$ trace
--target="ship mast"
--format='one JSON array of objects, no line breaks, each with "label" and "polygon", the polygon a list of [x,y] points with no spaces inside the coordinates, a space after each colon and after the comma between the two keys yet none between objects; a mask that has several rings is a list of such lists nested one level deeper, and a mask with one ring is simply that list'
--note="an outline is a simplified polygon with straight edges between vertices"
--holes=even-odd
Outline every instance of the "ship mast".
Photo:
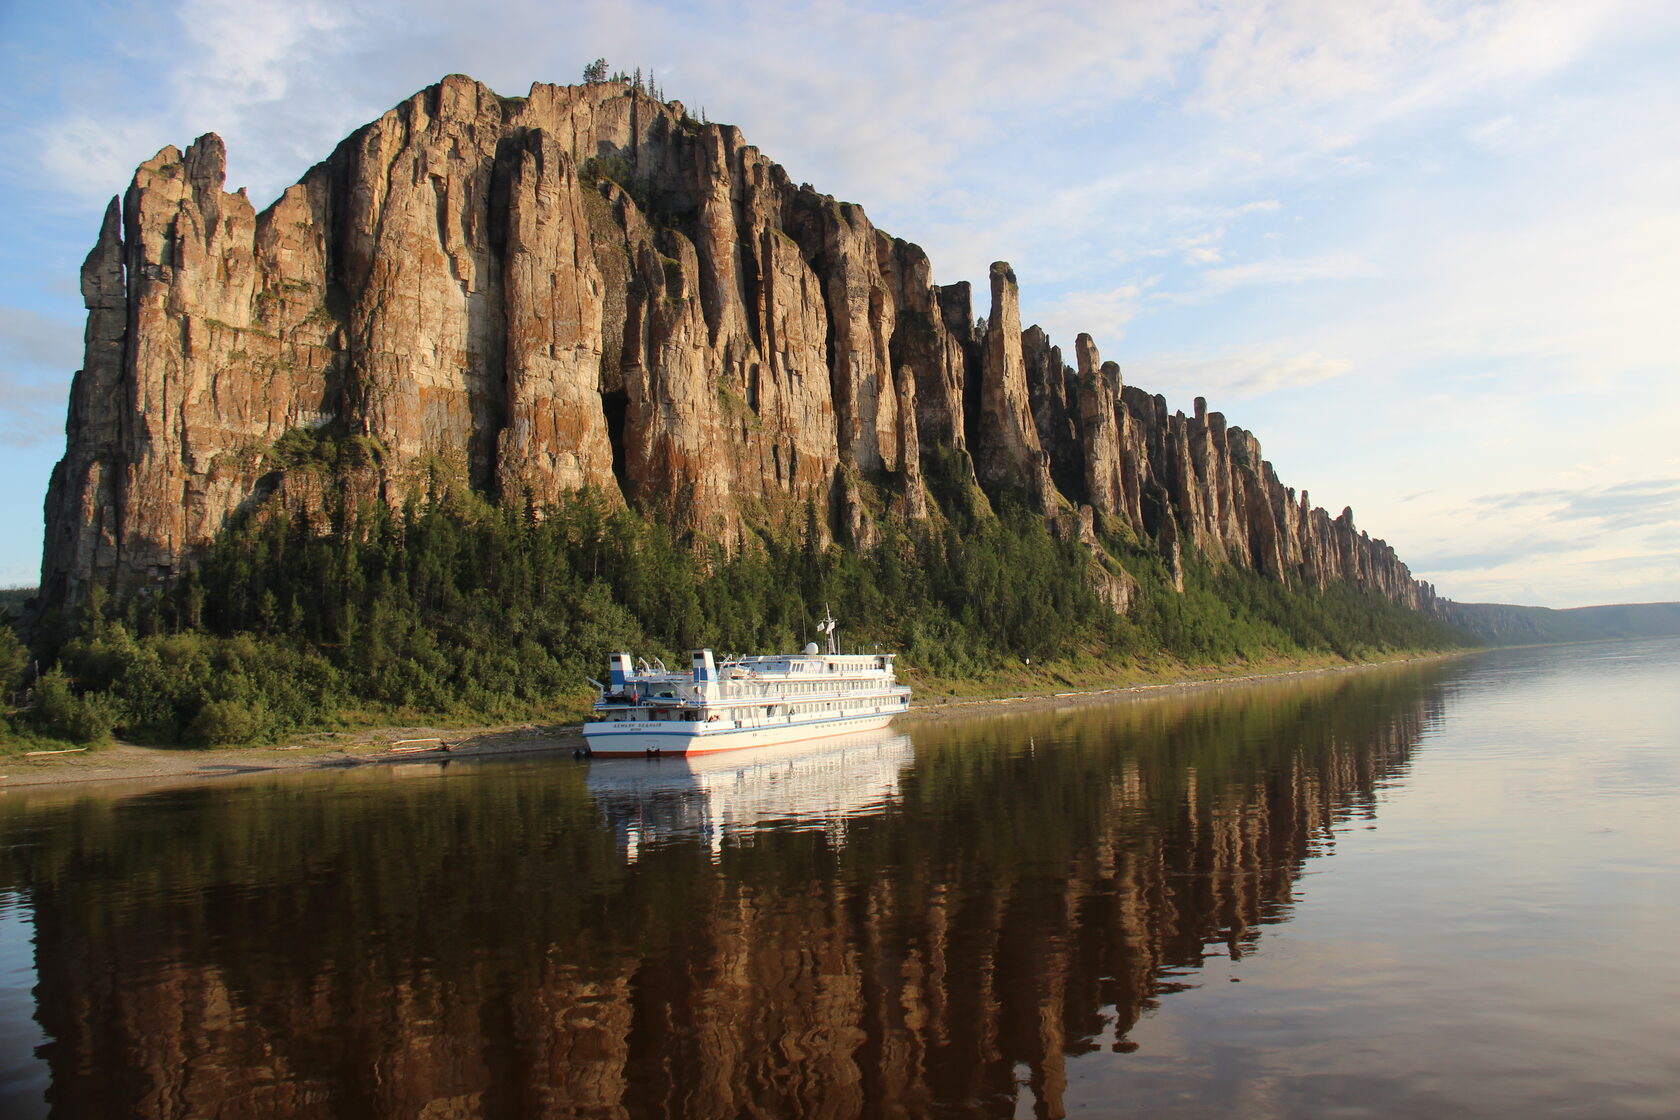
[{"label": "ship mast", "polygon": [[819,633],[826,634],[827,654],[837,656],[838,652],[835,636],[836,621],[832,616],[827,604],[825,604],[825,617],[818,625]]}]

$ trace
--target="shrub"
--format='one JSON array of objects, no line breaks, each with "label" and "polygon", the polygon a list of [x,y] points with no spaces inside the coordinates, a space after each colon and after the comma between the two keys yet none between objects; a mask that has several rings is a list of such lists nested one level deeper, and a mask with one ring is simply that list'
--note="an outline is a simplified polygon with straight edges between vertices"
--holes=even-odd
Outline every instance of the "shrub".
[{"label": "shrub", "polygon": [[40,678],[35,687],[36,701],[31,720],[41,732],[52,737],[88,745],[97,745],[108,740],[117,718],[117,705],[114,699],[104,694],[77,695],[63,672],[54,668]]},{"label": "shrub", "polygon": [[29,652],[6,621],[0,618],[0,688],[7,696],[19,686],[29,662]]},{"label": "shrub", "polygon": [[238,745],[246,743],[258,736],[266,722],[266,712],[260,702],[246,702],[226,700],[206,702],[189,726],[187,738],[194,744],[207,747]]}]

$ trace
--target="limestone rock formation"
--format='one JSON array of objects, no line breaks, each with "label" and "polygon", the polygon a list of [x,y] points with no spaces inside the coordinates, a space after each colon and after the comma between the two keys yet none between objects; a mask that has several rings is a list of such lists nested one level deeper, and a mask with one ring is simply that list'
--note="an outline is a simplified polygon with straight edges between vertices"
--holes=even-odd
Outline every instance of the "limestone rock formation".
[{"label": "limestone rock formation", "polygon": [[991,267],[991,313],[987,321],[982,362],[977,444],[986,453],[978,459],[977,472],[983,482],[1001,490],[1013,489],[1023,494],[1034,508],[1048,515],[1056,510],[1056,495],[1032,410],[1027,382],[1023,338],[1020,325],[1018,288],[1015,274],[1006,262],[995,262]]},{"label": "limestone rock formation", "polygon": [[[1080,335],[1075,370],[1041,328],[1021,329],[1017,280],[1006,262],[992,266],[989,317],[976,323],[969,284],[936,285],[925,252],[876,229],[861,209],[796,184],[729,125],[704,124],[624,83],[532,87],[526,98],[504,98],[472,79],[451,75],[358,130],[263,212],[224,188],[224,145],[212,134],[143,162],[120,205],[113,200],[81,275],[88,316],[84,365],[72,384],[66,451],[47,493],[43,600],[72,603],[94,583],[134,586],[181,573],[230,518],[270,501],[310,501],[318,484],[277,450],[319,431],[358,442],[371,495],[396,503],[441,472],[492,495],[544,506],[585,488],[660,514],[692,539],[736,548],[752,528],[801,527],[809,504],[822,530],[858,548],[876,541],[880,518],[937,518],[923,475],[934,461],[970,463],[991,499],[1022,498],[1061,531],[1097,543],[1096,525],[1158,545],[1174,567],[1183,548],[1287,581],[1355,583],[1417,608],[1434,599],[1387,547],[1281,485],[1253,437],[1198,403],[1189,417],[1131,385]],[[1123,610],[1133,584],[1100,549],[1091,578]]]},{"label": "limestone rock formation", "polygon": [[1075,339],[1078,362],[1077,414],[1078,428],[1083,433],[1084,487],[1090,503],[1097,512],[1112,517],[1131,518],[1134,505],[1135,480],[1128,486],[1123,452],[1125,445],[1122,417],[1119,411],[1121,374],[1117,363],[1101,363],[1099,351],[1090,335],[1082,333]]}]

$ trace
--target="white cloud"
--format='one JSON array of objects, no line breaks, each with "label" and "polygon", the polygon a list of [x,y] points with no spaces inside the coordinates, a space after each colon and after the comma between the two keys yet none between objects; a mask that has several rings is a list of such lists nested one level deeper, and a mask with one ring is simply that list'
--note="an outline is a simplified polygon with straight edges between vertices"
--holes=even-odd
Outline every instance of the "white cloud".
[{"label": "white cloud", "polygon": [[[343,97],[331,84],[343,78],[333,68],[340,53],[357,42],[344,9],[308,0],[183,0],[164,20],[139,19],[133,29],[105,24],[89,37],[105,36],[110,50],[134,54],[136,73],[115,90],[106,74],[83,90],[73,67],[62,76],[64,113],[34,125],[29,134],[54,187],[86,206],[123,192],[137,164],[171,142],[181,148],[205,131],[219,131],[229,143],[230,179],[252,186],[255,197],[272,197],[320,156],[349,124],[343,109],[329,111]],[[294,101],[310,106],[308,126],[300,134],[285,121]]]},{"label": "white cloud", "polygon": [[1346,375],[1355,368],[1352,362],[1311,351],[1294,351],[1281,344],[1267,343],[1228,347],[1215,354],[1147,355],[1134,359],[1125,367],[1128,381],[1159,391],[1176,390],[1186,397],[1205,396],[1251,397],[1282,390],[1317,384]]},{"label": "white cloud", "polygon": [[185,63],[171,77],[183,101],[211,98],[242,107],[277,100],[288,93],[291,73],[300,49],[308,49],[326,37],[344,33],[347,21],[339,8],[307,0],[183,0],[177,15],[188,40],[201,49],[185,56]]},{"label": "white cloud", "polygon": [[1147,288],[1146,284],[1121,286],[1103,291],[1085,291],[1040,305],[1040,312],[1035,318],[1057,343],[1068,349],[1079,333],[1090,333],[1100,347],[1105,345],[1114,350],[1125,336],[1127,324],[1139,313]]},{"label": "white cloud", "polygon": [[1491,148],[1502,148],[1507,145],[1511,136],[1516,130],[1519,118],[1514,114],[1508,113],[1480,123],[1470,129],[1468,136],[1473,142]]},{"label": "white cloud", "polygon": [[1201,275],[1203,286],[1199,292],[1192,293],[1192,297],[1206,298],[1249,286],[1291,285],[1330,280],[1344,280],[1374,276],[1376,272],[1373,265],[1349,253],[1306,258],[1271,258],[1204,271]]},{"label": "white cloud", "polygon": [[1200,83],[1193,100],[1197,107],[1220,114],[1245,112],[1286,101],[1338,101],[1375,92],[1391,84],[1394,70],[1407,68],[1419,54],[1427,53],[1465,33],[1468,20],[1451,18],[1429,3],[1331,4],[1285,0],[1270,4],[1230,5],[1222,28],[1203,56]]},{"label": "white cloud", "polygon": [[130,142],[131,126],[112,119],[77,114],[36,131],[42,166],[57,187],[70,193],[82,202],[102,201],[120,193],[132,176],[138,160]]},{"label": "white cloud", "polygon": [[1224,260],[1224,253],[1219,244],[1225,236],[1225,229],[1221,227],[1195,236],[1183,239],[1179,242],[1185,262],[1192,265],[1206,265],[1217,264]]},{"label": "white cloud", "polygon": [[1599,530],[1662,528],[1680,524],[1680,478],[1635,480],[1575,489],[1544,489],[1488,496],[1478,499],[1476,504],[1494,511],[1518,511],[1566,526],[1579,521],[1593,522]]},{"label": "white cloud", "polygon": [[24,308],[0,305],[0,364],[9,369],[21,366],[39,368],[71,370],[79,364],[82,354],[82,328]]},{"label": "white cloud", "polygon": [[0,442],[13,448],[48,447],[60,441],[64,427],[68,380],[81,361],[81,329],[22,308],[0,305]]},{"label": "white cloud", "polygon": [[66,385],[29,380],[19,377],[8,369],[0,368],[0,394],[5,399],[0,405],[0,442],[14,448],[40,448],[53,452],[61,452],[63,448],[67,394]]}]

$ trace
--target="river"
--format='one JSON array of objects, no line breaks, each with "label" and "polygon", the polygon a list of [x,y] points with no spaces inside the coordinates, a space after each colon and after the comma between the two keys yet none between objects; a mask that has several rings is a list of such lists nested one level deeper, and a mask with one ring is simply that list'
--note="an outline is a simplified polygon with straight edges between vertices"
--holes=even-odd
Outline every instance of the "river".
[{"label": "river", "polygon": [[1680,640],[1535,648],[1093,705],[908,722],[889,735],[709,760],[491,760],[235,779],[189,788],[11,790],[0,802],[0,1114],[8,1117],[928,1117],[1671,1116],[1680,1097],[1680,731]]}]

